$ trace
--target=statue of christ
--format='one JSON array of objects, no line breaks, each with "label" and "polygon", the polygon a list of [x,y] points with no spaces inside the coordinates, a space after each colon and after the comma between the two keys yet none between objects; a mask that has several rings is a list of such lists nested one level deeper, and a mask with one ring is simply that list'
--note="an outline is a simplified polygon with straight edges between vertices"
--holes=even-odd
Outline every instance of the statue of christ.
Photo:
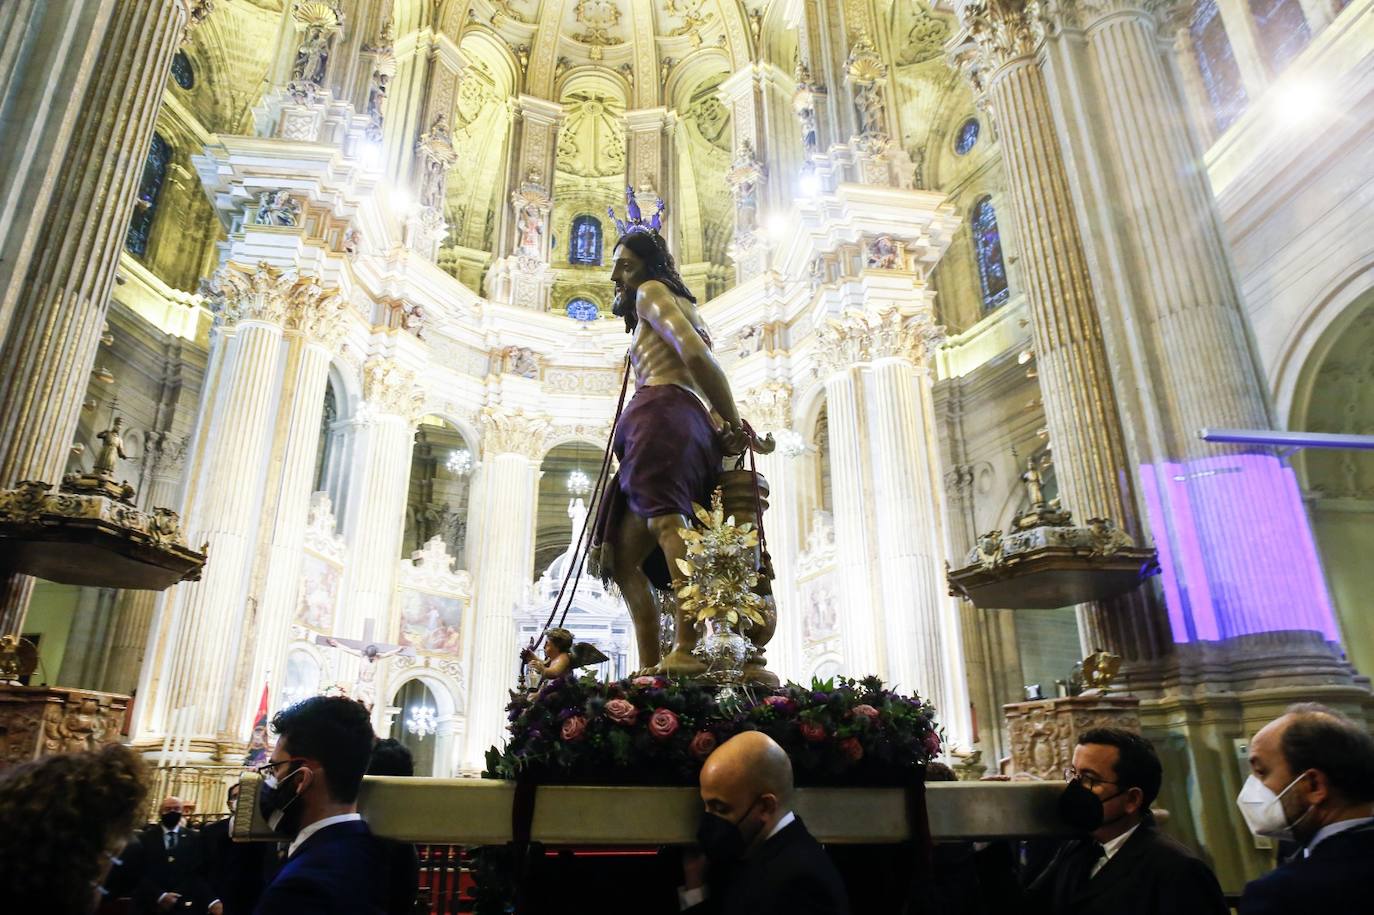
[{"label": "statue of christ", "polygon": [[689,526],[693,503],[708,505],[725,455],[741,454],[749,443],[726,377],[712,352],[710,335],[657,227],[658,215],[650,222],[641,220],[631,191],[627,191],[630,221],[622,224],[611,278],[615,288],[614,314],[623,318],[630,337],[629,357],[636,388],[615,429],[613,447],[620,465],[598,506],[591,547],[602,578],[615,580],[628,604],[635,629],[640,661],[646,671],[691,677],[705,671],[705,664],[691,653],[698,639],[693,621],[685,619],[674,596],[668,596],[676,613],[674,642],[669,655],[661,658],[659,605],[652,590],[675,589],[681,574],[677,561],[687,555],[680,531]]}]

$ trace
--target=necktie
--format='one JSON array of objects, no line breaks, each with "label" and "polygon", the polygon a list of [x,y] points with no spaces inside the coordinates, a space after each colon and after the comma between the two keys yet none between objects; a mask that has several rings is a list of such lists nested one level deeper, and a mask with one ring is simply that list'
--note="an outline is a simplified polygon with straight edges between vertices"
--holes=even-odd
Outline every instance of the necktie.
[{"label": "necktie", "polygon": [[167,850],[171,850],[175,848],[177,843],[177,834],[175,830],[167,832],[167,841],[166,846]]},{"label": "necktie", "polygon": [[1086,853],[1087,863],[1086,880],[1091,880],[1106,862],[1106,854],[1104,846],[1096,842],[1092,842]]}]

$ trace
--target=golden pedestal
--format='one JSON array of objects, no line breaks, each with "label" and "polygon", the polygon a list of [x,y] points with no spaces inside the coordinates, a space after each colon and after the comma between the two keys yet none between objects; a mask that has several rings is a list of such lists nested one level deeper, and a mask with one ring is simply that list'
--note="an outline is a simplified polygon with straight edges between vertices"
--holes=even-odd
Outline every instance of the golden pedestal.
[{"label": "golden pedestal", "polygon": [[1006,704],[1003,708],[1008,727],[1012,752],[1009,774],[1031,774],[1047,780],[1061,780],[1064,769],[1071,765],[1074,748],[1081,732],[1100,727],[1116,727],[1140,733],[1139,699],[1125,695],[1083,695]]},{"label": "golden pedestal", "polygon": [[58,753],[87,751],[120,741],[123,723],[130,698],[123,695],[57,687],[30,687],[0,684],[0,769],[44,756]]}]

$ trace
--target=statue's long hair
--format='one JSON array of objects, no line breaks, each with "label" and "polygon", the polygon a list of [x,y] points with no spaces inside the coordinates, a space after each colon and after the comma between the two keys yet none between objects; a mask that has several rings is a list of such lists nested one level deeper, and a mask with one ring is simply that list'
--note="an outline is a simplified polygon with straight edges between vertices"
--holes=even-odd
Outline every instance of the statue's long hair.
[{"label": "statue's long hair", "polygon": [[[695,304],[698,300],[685,285],[664,239],[656,232],[641,231],[628,233],[618,238],[615,248],[625,247],[639,257],[645,264],[650,278],[661,282],[672,292],[687,299]],[[623,316],[627,332],[633,331],[638,318],[633,303],[625,303]]]}]

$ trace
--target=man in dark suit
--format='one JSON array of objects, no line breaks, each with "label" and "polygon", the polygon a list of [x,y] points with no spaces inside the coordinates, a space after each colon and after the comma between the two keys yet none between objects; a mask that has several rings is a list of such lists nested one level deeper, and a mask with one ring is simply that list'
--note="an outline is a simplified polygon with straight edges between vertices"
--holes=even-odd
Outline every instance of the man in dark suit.
[{"label": "man in dark suit", "polygon": [[230,816],[216,821],[202,828],[200,834],[204,844],[208,867],[207,876],[213,897],[219,902],[219,912],[211,911],[210,915],[251,915],[263,890],[275,875],[277,860],[274,848],[270,843],[254,842],[233,842],[232,837],[239,787],[237,782],[229,787],[227,797]]},{"label": "man in dark suit", "polygon": [[1297,704],[1257,733],[1250,746],[1251,775],[1237,802],[1252,832],[1274,838],[1296,840],[1302,848],[1279,868],[1246,885],[1240,904],[1241,915],[1277,915],[1301,912],[1366,912],[1370,906],[1370,868],[1374,858],[1374,737],[1340,713],[1315,703]]},{"label": "man in dark suit", "polygon": [[143,915],[162,915],[167,912],[182,915],[206,915],[215,901],[205,878],[206,862],[204,847],[199,835],[187,829],[183,821],[184,802],[174,796],[163,800],[159,808],[159,822],[144,829],[139,838],[143,870],[134,894],[135,909]]},{"label": "man in dark suit", "polygon": [[[387,911],[393,915],[410,915],[414,912],[419,889],[419,860],[415,844],[379,839],[385,852],[387,876],[386,881]],[[378,739],[374,745],[367,774],[375,776],[414,777],[414,764],[412,755],[408,748],[394,738]]]},{"label": "man in dark suit", "polygon": [[704,857],[690,854],[684,863],[686,886],[679,892],[681,908],[695,915],[713,913],[728,915],[848,915],[849,907],[839,873],[821,846],[791,810],[793,779],[791,763],[783,749],[762,732],[744,732],[725,742],[709,756],[700,774],[700,793],[705,807],[698,835]]},{"label": "man in dark suit", "polygon": [[256,915],[375,915],[385,912],[386,862],[382,848],[356,810],[356,800],[370,758],[374,736],[367,708],[345,697],[314,696],[277,713],[271,725],[279,737],[265,770],[259,801],[264,817],[275,831],[291,839],[285,864],[259,900]]},{"label": "man in dark suit", "polygon": [[1027,890],[1028,910],[1060,915],[1228,915],[1221,888],[1209,867],[1186,848],[1158,831],[1149,810],[1162,782],[1162,766],[1151,744],[1138,734],[1112,727],[1085,731],[1079,738],[1067,778],[1065,813],[1072,808],[1091,811],[1093,821],[1080,824],[1092,829],[1086,838],[1068,842]]}]

